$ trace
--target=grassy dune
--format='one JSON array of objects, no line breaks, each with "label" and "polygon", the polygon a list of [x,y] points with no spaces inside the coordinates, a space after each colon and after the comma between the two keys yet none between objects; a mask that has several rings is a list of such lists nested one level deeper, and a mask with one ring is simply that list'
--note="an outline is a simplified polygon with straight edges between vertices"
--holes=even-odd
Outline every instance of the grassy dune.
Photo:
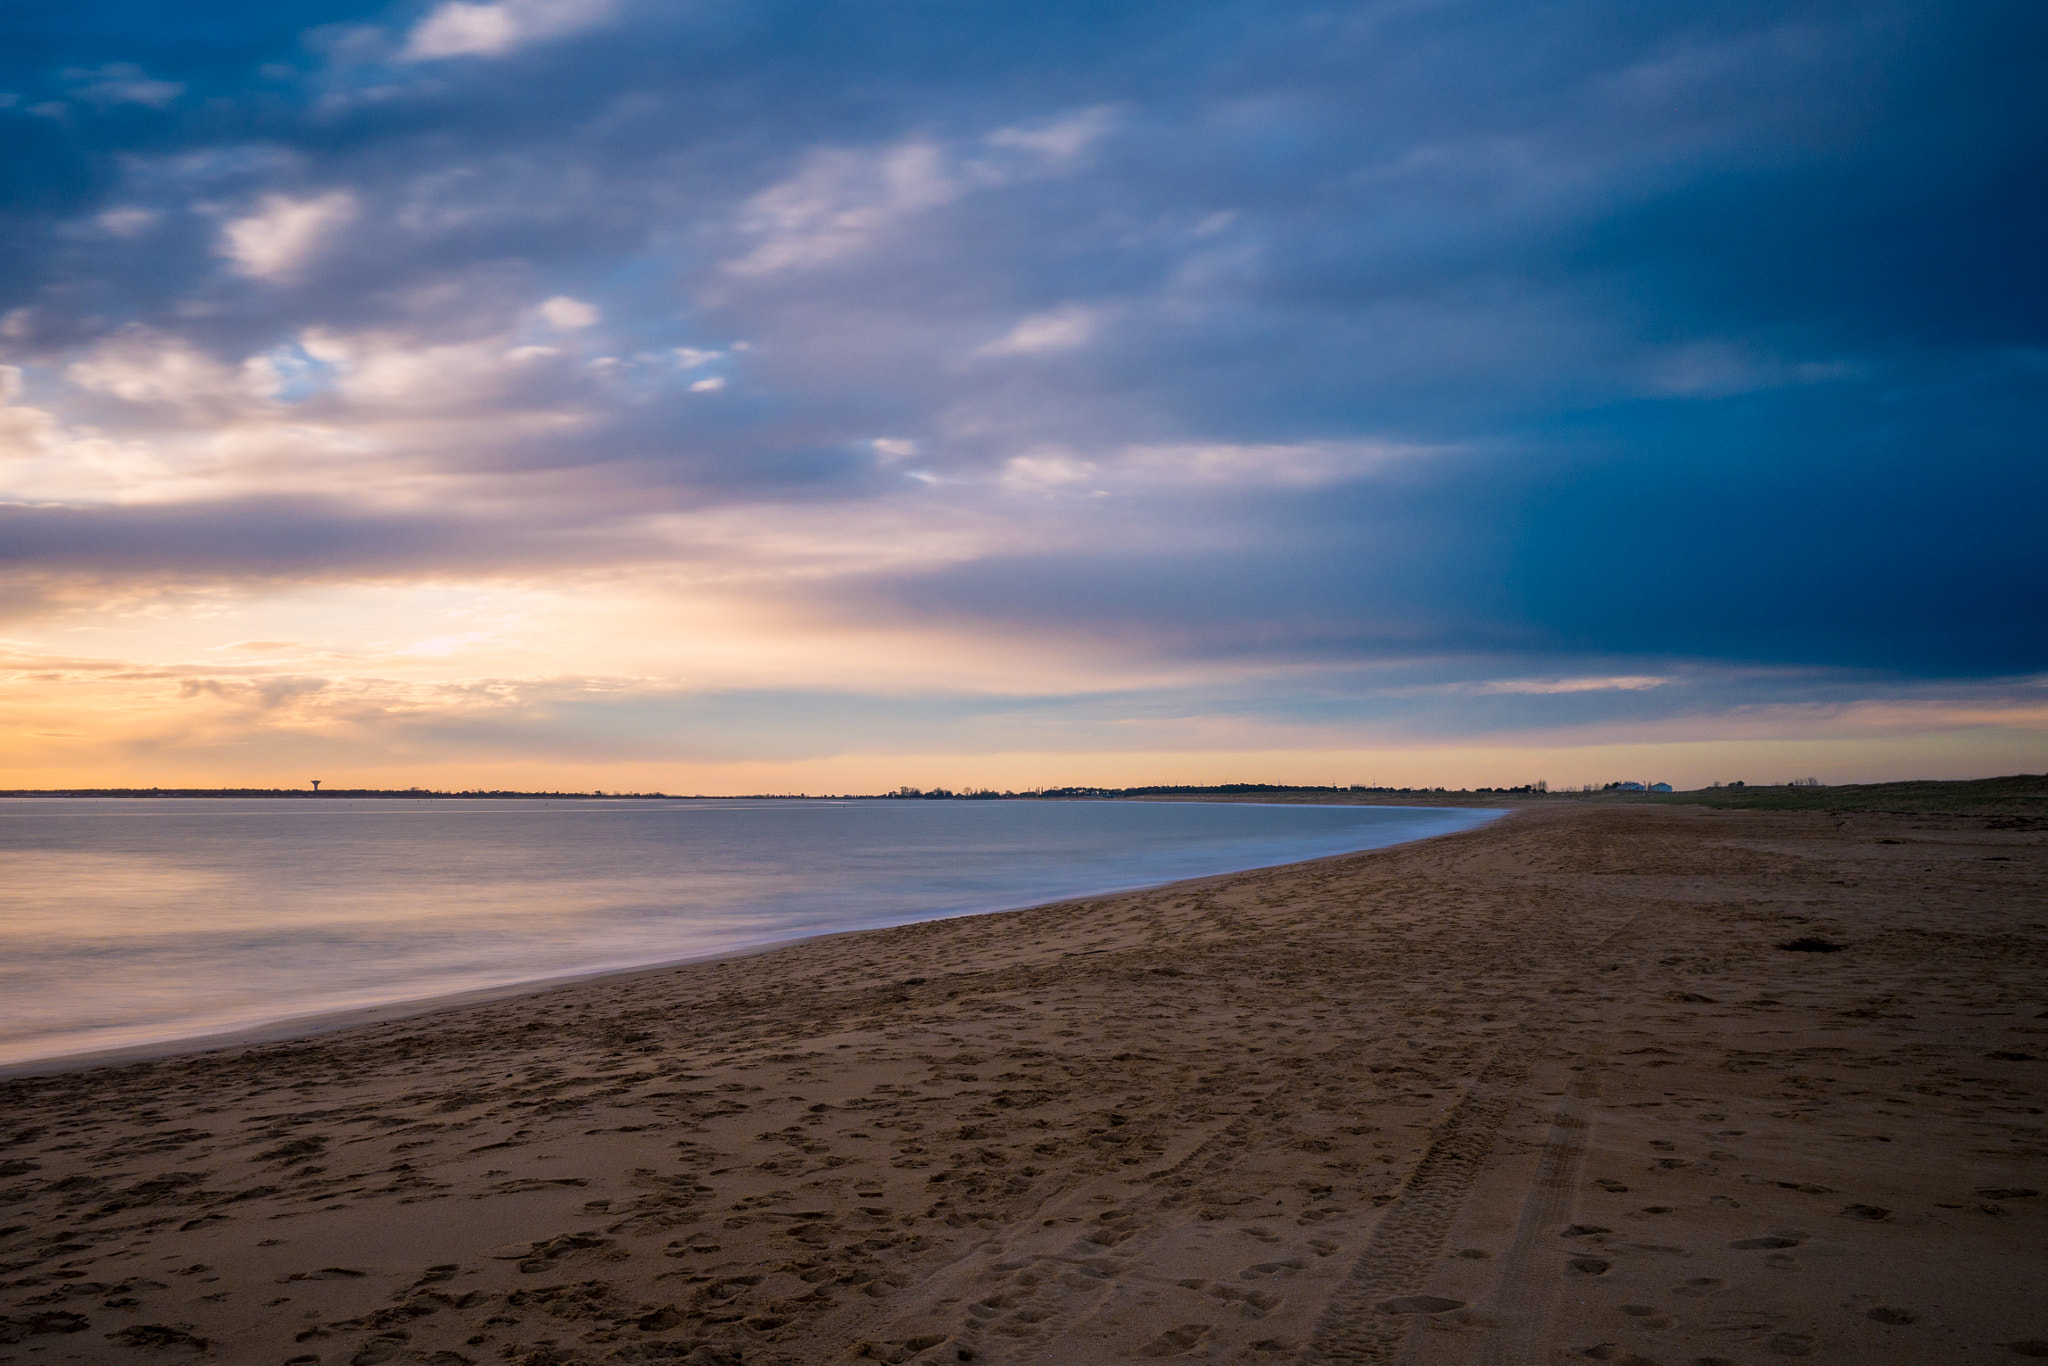
[{"label": "grassy dune", "polygon": [[2010,815],[2048,818],[2048,775],[2021,775],[1972,780],[1948,781],[1925,780],[1834,786],[1754,786],[1739,788],[1715,788],[1667,794],[1625,793],[1574,794],[1578,800],[1614,800],[1707,806],[1724,809],[1870,811],[1931,814]]},{"label": "grassy dune", "polygon": [[1560,803],[1677,805],[1772,811],[1842,811],[1999,816],[2048,820],[2048,775],[2019,775],[1973,780],[1921,780],[1834,786],[1750,785],[1664,793],[1607,791],[1593,792],[1446,791],[1421,789],[1357,791],[1338,788],[1296,788],[1243,784],[1211,788],[1150,788],[1098,791],[1093,795],[1144,800],[1214,800],[1451,806],[1555,805]]}]

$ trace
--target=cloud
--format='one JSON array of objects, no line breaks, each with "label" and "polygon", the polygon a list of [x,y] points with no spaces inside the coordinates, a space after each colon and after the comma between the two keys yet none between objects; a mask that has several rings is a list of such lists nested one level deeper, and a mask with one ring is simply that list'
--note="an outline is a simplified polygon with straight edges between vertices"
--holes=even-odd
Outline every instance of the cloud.
[{"label": "cloud", "polygon": [[742,231],[758,240],[758,246],[725,265],[730,272],[744,276],[823,266],[860,251],[901,219],[955,200],[964,188],[947,170],[941,149],[928,142],[909,142],[875,154],[835,150],[814,152],[796,176],[760,192],[748,202],[741,223]]},{"label": "cloud", "polygon": [[966,195],[1070,171],[1078,155],[1112,126],[1108,111],[1092,110],[1031,128],[1000,128],[973,142],[946,144],[919,137],[876,149],[820,148],[811,152],[795,175],[755,194],[745,205],[739,227],[758,242],[751,250],[725,264],[725,270],[743,277],[822,267],[856,255],[918,215],[953,203]]},{"label": "cloud", "polygon": [[1446,454],[1446,448],[1430,448],[1385,441],[1366,441],[1281,444],[1182,444],[1128,447],[1117,454],[1116,467],[1125,480],[1187,489],[1213,485],[1307,489],[1349,482],[1384,473],[1399,462],[1421,461]]},{"label": "cloud", "polygon": [[1023,149],[1057,164],[1072,161],[1110,131],[1115,121],[1115,111],[1107,107],[1099,107],[1030,127],[1008,127],[997,130],[987,136],[986,141],[990,147]]},{"label": "cloud", "polygon": [[63,73],[73,84],[74,97],[102,106],[131,103],[162,110],[172,102],[186,89],[182,83],[151,79],[137,63],[115,62],[93,69],[72,69]]},{"label": "cloud", "polygon": [[434,9],[411,30],[400,56],[403,61],[423,61],[466,56],[500,57],[533,42],[576,34],[610,20],[616,8],[611,0],[507,0],[494,4],[467,3],[463,0],[448,0]]},{"label": "cloud", "polygon": [[978,347],[974,353],[978,356],[1038,355],[1071,350],[1084,345],[1092,339],[1101,319],[1099,312],[1077,304],[1067,304],[1056,309],[1026,317],[1002,337]]},{"label": "cloud", "polygon": [[138,208],[115,208],[103,211],[95,216],[94,222],[106,232],[116,237],[131,238],[149,230],[160,220],[161,214],[157,210]]},{"label": "cloud", "polygon": [[207,409],[224,400],[253,397],[252,377],[244,370],[223,363],[178,335],[164,333],[140,324],[130,324],[114,333],[64,369],[65,378],[81,388],[105,393],[129,403]]},{"label": "cloud", "polygon": [[1254,445],[1208,444],[1134,445],[1083,455],[1063,447],[1038,448],[1004,461],[998,482],[1011,491],[1041,493],[1086,483],[1093,492],[1148,497],[1187,495],[1220,488],[1309,489],[1361,480],[1387,471],[1396,462],[1423,460],[1440,452],[1390,443],[1369,442]]},{"label": "cloud", "polygon": [[567,330],[587,328],[597,323],[602,315],[595,306],[564,296],[556,296],[545,301],[540,307],[540,315],[551,326]]},{"label": "cloud", "polygon": [[345,189],[310,198],[296,199],[278,193],[264,196],[256,213],[226,223],[217,248],[237,273],[275,283],[289,282],[304,271],[335,234],[356,219],[360,208],[356,197]]},{"label": "cloud", "polygon": [[566,353],[554,346],[515,343],[501,332],[439,343],[403,333],[382,331],[347,333],[308,331],[298,341],[306,355],[330,368],[335,395],[353,403],[364,416],[428,412],[468,414],[496,399],[521,408],[546,408],[546,380],[554,376],[566,387]]},{"label": "cloud", "polygon": [[1614,677],[1491,680],[1480,683],[1460,686],[1482,694],[1500,694],[1546,696],[1586,692],[1639,691],[1666,686],[1671,680],[1657,676],[1627,675]]},{"label": "cloud", "polygon": [[1647,360],[1646,389],[1654,395],[1673,397],[1721,398],[1794,384],[1814,384],[1853,376],[1856,367],[1846,362],[1817,360],[1789,363],[1771,357],[1752,354],[1747,348],[1711,341],[1698,341],[1663,351]]},{"label": "cloud", "polygon": [[1025,493],[1044,493],[1091,481],[1099,473],[1097,465],[1062,451],[1047,451],[1011,457],[1003,466],[1000,481],[1005,489]]},{"label": "cloud", "polygon": [[477,531],[445,517],[395,515],[352,508],[341,502],[258,498],[247,500],[108,507],[0,504],[0,565],[87,568],[113,573],[153,570],[168,576],[259,574],[342,568],[373,571],[456,562],[473,553]]}]

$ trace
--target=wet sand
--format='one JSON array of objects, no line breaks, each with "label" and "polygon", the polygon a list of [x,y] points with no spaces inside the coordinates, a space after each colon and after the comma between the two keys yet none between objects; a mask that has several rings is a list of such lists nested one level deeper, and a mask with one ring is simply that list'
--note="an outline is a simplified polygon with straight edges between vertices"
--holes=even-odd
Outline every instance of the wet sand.
[{"label": "wet sand", "polygon": [[1236,1362],[1986,1362],[2048,1355],[2048,836],[2018,820],[1557,805],[1421,844],[1010,913],[820,939],[758,955],[600,980],[302,1040],[0,1082],[0,1362],[443,1363]]}]

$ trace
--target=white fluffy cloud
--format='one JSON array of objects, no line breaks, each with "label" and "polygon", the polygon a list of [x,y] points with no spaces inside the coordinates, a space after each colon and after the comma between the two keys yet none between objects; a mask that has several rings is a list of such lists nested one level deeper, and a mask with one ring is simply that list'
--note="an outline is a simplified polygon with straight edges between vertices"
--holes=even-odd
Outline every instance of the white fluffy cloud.
[{"label": "white fluffy cloud", "polygon": [[355,219],[360,209],[353,193],[342,189],[315,197],[295,199],[278,193],[264,197],[257,212],[226,224],[217,249],[230,260],[236,273],[273,282],[286,282],[303,272],[336,231]]},{"label": "white fluffy cloud", "polygon": [[1099,470],[1095,464],[1061,451],[1047,450],[1013,457],[1004,464],[998,483],[1008,491],[1020,493],[1045,493],[1092,480]]},{"label": "white fluffy cloud", "polygon": [[209,409],[221,401],[245,399],[258,392],[248,372],[225,364],[178,336],[131,324],[99,344],[64,370],[65,378],[77,386],[136,404],[161,404],[186,409]]},{"label": "white fluffy cloud", "polygon": [[815,152],[797,175],[760,193],[747,206],[741,227],[761,240],[753,250],[728,264],[727,269],[739,275],[761,275],[781,270],[821,265],[857,252],[898,220],[953,201],[964,188],[948,171],[942,151],[931,142],[905,143],[876,154],[834,150]]},{"label": "white fluffy cloud", "polygon": [[613,0],[508,0],[490,5],[451,0],[434,8],[411,32],[401,56],[406,60],[419,61],[464,56],[502,56],[530,42],[567,35],[604,23],[614,12]]},{"label": "white fluffy cloud", "polygon": [[169,472],[150,442],[111,439],[93,429],[66,424],[50,411],[21,403],[24,376],[17,366],[0,365],[0,502],[62,500],[86,496],[108,501],[149,497]]},{"label": "white fluffy cloud", "polygon": [[592,305],[566,296],[556,296],[545,301],[540,307],[541,316],[551,326],[566,330],[573,330],[592,326],[601,319],[601,311]]},{"label": "white fluffy cloud", "polygon": [[970,192],[1070,170],[1083,151],[1109,130],[1111,114],[1098,108],[1030,127],[1005,127],[970,143],[946,145],[927,139],[911,139],[878,150],[824,149],[814,150],[795,175],[755,195],[746,205],[739,226],[759,244],[725,266],[732,273],[748,277],[824,265],[861,252],[901,221],[954,202]]}]

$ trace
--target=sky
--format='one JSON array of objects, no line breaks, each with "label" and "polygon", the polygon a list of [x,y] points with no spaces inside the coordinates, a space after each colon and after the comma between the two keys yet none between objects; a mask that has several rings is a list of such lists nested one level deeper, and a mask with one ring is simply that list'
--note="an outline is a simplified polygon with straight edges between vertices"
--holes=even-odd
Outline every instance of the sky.
[{"label": "sky", "polygon": [[2048,769],[2048,11],[2037,4],[1102,0],[441,0],[435,3],[84,0],[8,7],[0,54],[0,787],[325,784],[730,793],[1250,781],[1455,786],[1977,776]]}]

